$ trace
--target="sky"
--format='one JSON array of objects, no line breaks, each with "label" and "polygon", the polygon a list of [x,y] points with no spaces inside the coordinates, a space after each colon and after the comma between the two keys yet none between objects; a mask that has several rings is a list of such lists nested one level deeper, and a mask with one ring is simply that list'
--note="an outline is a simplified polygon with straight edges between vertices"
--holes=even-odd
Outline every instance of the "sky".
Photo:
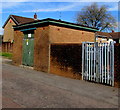
[{"label": "sky", "polygon": [[[76,19],[75,19],[78,12],[85,6],[87,6],[93,3],[94,2],[96,2],[96,0],[64,0],[64,2],[61,1],[63,0],[56,0],[56,2],[53,1],[55,0],[34,0],[34,3],[33,0],[17,0],[15,3],[14,0],[4,0],[4,3],[2,0],[0,3],[0,12],[1,16],[0,17],[0,21],[3,21],[1,22],[0,23],[0,34],[3,34],[3,30],[2,27],[5,22],[9,16],[11,14],[26,17],[33,18],[35,12],[36,14],[37,12],[38,19],[43,19],[47,18],[60,19],[64,21],[73,22],[71,23],[76,23]],[[120,20],[118,18],[118,0],[114,0],[112,3],[113,0],[97,0],[97,2],[99,6],[103,5],[107,5],[109,13],[111,13],[116,19],[118,23]],[[115,30],[118,31],[118,29]]]}]

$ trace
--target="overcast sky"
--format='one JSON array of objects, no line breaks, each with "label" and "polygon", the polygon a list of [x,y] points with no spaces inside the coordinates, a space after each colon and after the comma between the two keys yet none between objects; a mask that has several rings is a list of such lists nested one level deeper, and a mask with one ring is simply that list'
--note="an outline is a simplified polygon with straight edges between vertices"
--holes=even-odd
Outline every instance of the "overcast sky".
[{"label": "overcast sky", "polygon": [[[33,18],[34,13],[36,12],[38,16],[38,19],[50,18],[57,19],[61,19],[65,21],[72,22],[76,23],[75,19],[76,15],[79,10],[80,12],[82,7],[87,6],[96,1],[96,0],[64,0],[64,2],[61,1],[63,0],[55,0],[57,2],[54,2],[54,0],[38,0],[34,0],[34,3],[33,0],[17,0],[15,3],[14,0],[4,0],[4,2],[0,2],[0,14],[2,15],[0,19],[1,23],[0,21],[0,34],[2,34],[3,33],[2,26],[10,14],[12,14],[20,16]],[[98,6],[99,5],[103,5],[103,4],[108,6],[108,10],[116,19],[118,23],[120,20],[118,20],[118,0],[114,0],[112,3],[113,0],[97,0]]]}]

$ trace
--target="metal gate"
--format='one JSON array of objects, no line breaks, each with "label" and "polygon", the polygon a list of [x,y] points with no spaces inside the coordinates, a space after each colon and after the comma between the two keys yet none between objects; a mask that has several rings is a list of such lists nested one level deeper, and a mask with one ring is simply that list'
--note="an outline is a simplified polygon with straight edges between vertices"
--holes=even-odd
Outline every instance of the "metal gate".
[{"label": "metal gate", "polygon": [[106,43],[99,43],[95,42],[97,43],[87,42],[83,42],[82,45],[82,79],[85,80],[92,81],[100,83],[107,84],[113,86],[114,86],[114,42]]}]

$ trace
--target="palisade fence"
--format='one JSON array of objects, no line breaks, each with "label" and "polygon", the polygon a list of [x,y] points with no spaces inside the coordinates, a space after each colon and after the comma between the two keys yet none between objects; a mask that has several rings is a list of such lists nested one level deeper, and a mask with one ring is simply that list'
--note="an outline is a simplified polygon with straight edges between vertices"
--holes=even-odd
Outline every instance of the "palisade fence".
[{"label": "palisade fence", "polygon": [[82,79],[85,80],[92,81],[105,84],[109,85],[114,86],[114,42],[106,43],[89,42],[83,42],[82,45]]}]

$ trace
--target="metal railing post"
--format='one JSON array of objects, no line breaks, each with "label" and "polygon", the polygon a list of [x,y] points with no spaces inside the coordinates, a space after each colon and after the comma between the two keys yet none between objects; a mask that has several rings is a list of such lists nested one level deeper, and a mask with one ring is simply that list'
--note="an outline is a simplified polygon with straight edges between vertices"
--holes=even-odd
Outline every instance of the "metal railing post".
[{"label": "metal railing post", "polygon": [[84,76],[84,70],[85,72],[84,68],[85,70],[84,65],[85,60],[84,62],[85,58],[84,60],[85,48],[84,50],[85,46],[85,43],[83,41],[82,46],[82,81]]}]

